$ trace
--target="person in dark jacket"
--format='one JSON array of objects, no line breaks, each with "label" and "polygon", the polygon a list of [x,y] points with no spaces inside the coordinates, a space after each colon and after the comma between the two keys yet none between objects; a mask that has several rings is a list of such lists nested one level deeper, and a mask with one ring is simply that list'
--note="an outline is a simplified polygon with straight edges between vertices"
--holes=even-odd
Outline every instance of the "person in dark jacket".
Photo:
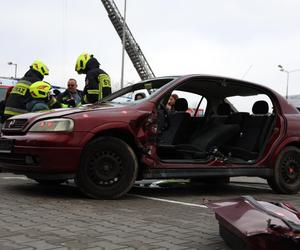
[{"label": "person in dark jacket", "polygon": [[28,112],[26,106],[26,105],[32,98],[29,92],[29,89],[32,83],[43,80],[44,76],[49,74],[48,67],[41,61],[37,60],[32,63],[31,67],[20,80],[16,84],[13,88],[6,102],[4,113],[4,117],[3,121],[15,115],[26,113]]},{"label": "person in dark jacket", "polygon": [[99,68],[100,64],[96,58],[91,55],[87,53],[82,53],[77,59],[75,67],[75,71],[79,74],[86,74],[85,82],[86,84],[83,93],[83,103],[94,103],[111,94],[111,81],[109,75],[103,70]]},{"label": "person in dark jacket", "polygon": [[61,103],[66,105],[70,107],[75,107],[80,105],[81,104],[81,100],[83,97],[83,91],[78,90],[77,87],[77,82],[75,79],[71,78],[68,80],[67,89],[56,97],[57,100]]}]

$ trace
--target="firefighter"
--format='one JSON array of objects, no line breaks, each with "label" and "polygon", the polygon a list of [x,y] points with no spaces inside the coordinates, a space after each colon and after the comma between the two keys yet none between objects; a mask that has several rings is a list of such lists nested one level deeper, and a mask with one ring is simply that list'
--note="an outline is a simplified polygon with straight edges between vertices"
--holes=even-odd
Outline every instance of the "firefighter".
[{"label": "firefighter", "polygon": [[48,67],[41,61],[35,60],[30,67],[30,68],[20,80],[16,84],[13,88],[7,100],[4,112],[4,120],[5,120],[12,116],[20,114],[27,113],[26,105],[32,98],[29,92],[29,89],[32,83],[43,80],[44,76],[49,74]]},{"label": "firefighter", "polygon": [[77,59],[75,67],[75,71],[79,74],[86,74],[85,83],[86,83],[85,87],[83,91],[83,98],[82,103],[94,103],[111,94],[111,81],[109,76],[106,72],[99,68],[100,64],[96,58],[91,55],[87,53],[82,53]]},{"label": "firefighter", "polygon": [[29,87],[29,91],[31,98],[32,99],[28,101],[26,105],[27,112],[31,112],[44,110],[48,110],[51,108],[52,104],[56,103],[56,100],[53,99],[54,97],[50,95],[50,91],[53,87],[48,83],[44,81],[38,81],[34,83]]},{"label": "firefighter", "polygon": [[70,106],[59,102],[55,97],[55,96],[51,94],[52,87],[49,82],[42,81],[38,81],[30,85],[29,91],[31,98],[26,105],[27,112],[32,112],[36,111],[53,109],[62,108],[69,108]]}]

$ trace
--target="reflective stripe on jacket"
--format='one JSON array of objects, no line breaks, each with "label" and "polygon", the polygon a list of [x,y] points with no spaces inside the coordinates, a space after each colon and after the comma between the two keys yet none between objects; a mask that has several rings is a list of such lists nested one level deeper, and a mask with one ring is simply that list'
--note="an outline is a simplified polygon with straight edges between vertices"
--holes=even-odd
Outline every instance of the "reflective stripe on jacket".
[{"label": "reflective stripe on jacket", "polygon": [[12,116],[20,114],[27,113],[26,104],[31,98],[29,91],[29,88],[31,84],[31,82],[23,80],[20,80],[13,88],[7,100],[4,112],[5,115]]},{"label": "reflective stripe on jacket", "polygon": [[101,69],[97,68],[95,68],[87,72],[86,79],[86,85],[84,89],[84,94],[83,101],[86,103],[94,103],[100,100],[110,94],[111,94],[111,81],[109,76],[106,72]]}]

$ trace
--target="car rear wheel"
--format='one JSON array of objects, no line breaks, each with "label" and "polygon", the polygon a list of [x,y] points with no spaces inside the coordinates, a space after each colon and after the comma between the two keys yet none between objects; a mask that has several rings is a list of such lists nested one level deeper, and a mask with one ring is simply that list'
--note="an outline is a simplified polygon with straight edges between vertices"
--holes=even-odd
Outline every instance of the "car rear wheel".
[{"label": "car rear wheel", "polygon": [[92,198],[109,198],[111,199],[120,197],[130,190],[136,179],[138,166],[136,156],[135,154],[129,145],[120,139],[112,137],[101,137],[91,142],[85,147],[81,159],[81,163],[76,175],[75,181],[77,185],[84,194]]},{"label": "car rear wheel", "polygon": [[294,194],[299,192],[300,188],[300,150],[296,147],[292,146],[288,146],[282,150],[277,159],[274,170],[274,175],[268,179],[268,183],[273,190],[278,193],[287,194]]}]

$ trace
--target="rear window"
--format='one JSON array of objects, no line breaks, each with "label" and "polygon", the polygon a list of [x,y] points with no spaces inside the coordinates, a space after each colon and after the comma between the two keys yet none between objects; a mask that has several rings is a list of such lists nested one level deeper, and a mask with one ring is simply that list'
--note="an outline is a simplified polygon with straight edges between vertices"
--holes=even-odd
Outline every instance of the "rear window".
[{"label": "rear window", "polygon": [[273,113],[273,105],[270,99],[267,95],[263,94],[257,94],[259,95],[247,96],[235,96],[226,98],[230,103],[234,109],[238,112],[247,112],[251,114],[252,114],[252,108],[255,102],[258,101],[263,100],[267,102],[269,107],[268,113]]}]

